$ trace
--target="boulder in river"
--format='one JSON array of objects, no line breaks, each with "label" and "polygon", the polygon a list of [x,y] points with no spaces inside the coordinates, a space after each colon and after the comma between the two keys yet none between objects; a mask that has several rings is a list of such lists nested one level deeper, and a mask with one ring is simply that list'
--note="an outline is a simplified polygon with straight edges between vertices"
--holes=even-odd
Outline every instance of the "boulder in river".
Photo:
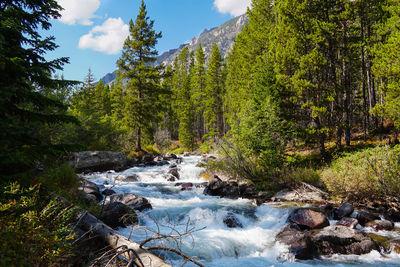
[{"label": "boulder in river", "polygon": [[289,246],[289,252],[295,256],[295,258],[302,260],[312,259],[314,252],[314,246],[311,240],[309,231],[301,231],[297,225],[293,224],[289,224],[282,229],[276,236],[276,241],[277,241],[286,245]]},{"label": "boulder in river", "polygon": [[288,221],[297,225],[302,229],[318,229],[323,228],[327,226],[329,226],[329,222],[327,218],[323,213],[309,209],[305,208],[302,208],[294,210],[289,214]]},{"label": "boulder in river", "polygon": [[136,174],[129,174],[131,175],[123,176],[121,175],[116,177],[115,179],[116,181],[125,182],[137,182],[139,180],[139,176]]},{"label": "boulder in river", "polygon": [[108,198],[110,199],[107,199],[105,204],[111,203],[114,202],[118,202],[122,203],[135,210],[142,211],[146,209],[152,209],[151,205],[147,199],[143,197],[141,197],[132,193],[125,193],[123,194],[113,195]]},{"label": "boulder in river", "polygon": [[114,190],[110,189],[106,189],[102,191],[102,194],[106,196],[108,196],[112,195],[116,193]]},{"label": "boulder in river", "polygon": [[211,177],[208,183],[208,184],[204,190],[204,194],[214,196],[221,196],[223,191],[223,189],[227,184],[227,183],[221,180],[218,176],[214,175],[215,176]]},{"label": "boulder in river", "polygon": [[380,218],[378,214],[376,214],[366,211],[359,211],[357,215],[357,220],[359,221],[360,225],[365,226],[365,224],[371,221],[378,220],[380,220]]},{"label": "boulder in river", "polygon": [[346,217],[345,217],[341,219],[336,223],[336,225],[340,225],[352,228],[355,228],[357,226],[358,222],[358,220],[354,218]]},{"label": "boulder in river", "polygon": [[113,228],[122,227],[128,227],[126,226],[137,224],[138,220],[137,214],[131,208],[124,204],[120,202],[111,202],[105,205],[104,206],[103,211],[99,218],[102,221],[109,226]]},{"label": "boulder in river", "polygon": [[188,190],[192,190],[193,186],[193,183],[182,183],[181,186],[181,190],[183,191]]},{"label": "boulder in river", "polygon": [[348,203],[343,203],[339,208],[334,210],[334,219],[339,220],[345,217],[349,217],[354,211],[354,207],[352,204]]},{"label": "boulder in river", "polygon": [[83,152],[72,153],[70,156],[71,161],[70,162],[71,166],[78,172],[97,171],[105,171],[113,169],[116,170],[121,170],[126,167],[127,161],[125,154],[121,152],[101,151],[85,151]]},{"label": "boulder in river", "polygon": [[396,222],[400,222],[400,209],[392,207],[393,208],[391,208],[385,212],[385,215],[384,215],[386,219]]},{"label": "boulder in river", "polygon": [[370,221],[365,224],[366,227],[370,227],[377,231],[384,230],[390,231],[394,229],[394,223],[390,221],[386,220],[373,220],[375,221]]},{"label": "boulder in river", "polygon": [[359,255],[366,254],[374,250],[378,250],[378,245],[366,234],[356,229],[355,229],[340,225],[335,225],[326,227],[312,234],[312,240],[314,244],[319,255],[346,254],[352,254]]},{"label": "boulder in river", "polygon": [[180,176],[179,171],[180,170],[176,167],[172,168],[169,168],[167,173],[173,176],[177,179],[179,180]]},{"label": "boulder in river", "polygon": [[236,217],[234,213],[230,212],[228,212],[228,214],[224,217],[223,221],[225,225],[229,228],[243,228],[243,226],[239,219]]},{"label": "boulder in river", "polygon": [[86,194],[94,195],[96,197],[97,201],[101,201],[103,197],[102,196],[100,193],[99,187],[94,183],[90,181],[84,179],[82,182],[82,185],[77,189],[79,190]]}]

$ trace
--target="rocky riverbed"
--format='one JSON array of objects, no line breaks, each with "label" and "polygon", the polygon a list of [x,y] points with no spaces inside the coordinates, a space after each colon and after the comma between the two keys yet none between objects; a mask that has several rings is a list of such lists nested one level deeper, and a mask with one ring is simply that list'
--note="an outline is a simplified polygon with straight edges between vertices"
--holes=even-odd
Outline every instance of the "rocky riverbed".
[{"label": "rocky riverbed", "polygon": [[[154,245],[176,246],[187,255],[194,257],[206,266],[295,266],[400,266],[400,224],[387,216],[368,211],[358,210],[348,203],[337,206],[324,202],[324,192],[319,192],[320,199],[306,203],[286,202],[282,200],[294,200],[288,196],[298,193],[288,191],[272,196],[257,192],[253,186],[224,180],[214,176],[208,181],[202,179],[200,175],[204,170],[198,164],[203,158],[196,156],[160,159],[164,164],[140,163],[122,172],[89,173],[81,176],[87,181],[82,188],[89,196],[90,201],[104,204],[103,220],[122,234],[139,242],[156,233],[164,234],[181,233],[191,229],[193,233],[178,240],[166,239],[154,241]],[[180,266],[182,260],[173,254],[163,253],[174,266]],[[314,192],[306,196],[318,194],[313,188],[303,188],[305,192]]]}]

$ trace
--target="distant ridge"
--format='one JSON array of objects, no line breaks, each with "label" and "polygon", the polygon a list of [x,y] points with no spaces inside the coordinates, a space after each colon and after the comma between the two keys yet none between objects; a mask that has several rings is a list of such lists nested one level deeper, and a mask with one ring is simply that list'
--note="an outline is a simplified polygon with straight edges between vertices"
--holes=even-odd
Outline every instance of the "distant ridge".
[{"label": "distant ridge", "polygon": [[[234,18],[226,22],[219,27],[215,27],[209,30],[205,29],[199,36],[192,39],[190,43],[180,45],[178,48],[172,49],[161,54],[156,60],[155,65],[163,64],[168,65],[172,64],[174,60],[179,54],[184,47],[188,46],[190,51],[195,51],[200,43],[201,44],[205,53],[206,61],[208,61],[211,55],[211,49],[213,44],[216,43],[220,50],[221,55],[226,58],[233,47],[235,39],[238,33],[240,33],[244,26],[247,22],[247,15],[245,14]],[[116,71],[107,74],[101,79],[106,85],[114,81],[116,76]]]}]

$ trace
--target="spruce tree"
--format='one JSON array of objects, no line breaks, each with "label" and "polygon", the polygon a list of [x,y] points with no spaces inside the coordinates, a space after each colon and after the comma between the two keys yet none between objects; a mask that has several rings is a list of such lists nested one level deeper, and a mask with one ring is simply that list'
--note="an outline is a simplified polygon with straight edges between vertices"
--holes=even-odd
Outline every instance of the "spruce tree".
[{"label": "spruce tree", "polygon": [[50,143],[38,134],[41,126],[45,125],[58,124],[69,121],[76,122],[75,118],[65,115],[65,107],[60,101],[48,97],[41,93],[43,88],[59,88],[74,84],[69,81],[53,79],[50,75],[57,70],[62,70],[62,66],[68,62],[68,58],[61,58],[49,61],[44,58],[44,54],[57,48],[54,37],[48,37],[44,38],[38,33],[38,29],[49,30],[51,26],[50,20],[59,18],[61,9],[56,0],[34,1],[0,1],[0,111],[1,115],[0,122],[0,175],[5,176],[25,172],[31,169],[46,156],[55,152],[64,150],[63,148]]},{"label": "spruce tree", "polygon": [[205,132],[204,109],[204,102],[206,81],[205,58],[205,54],[200,43],[196,51],[195,59],[195,63],[193,69],[193,75],[191,79],[191,85],[192,91],[191,98],[194,106],[195,118],[195,127],[196,133],[198,138],[202,138]]},{"label": "spruce tree", "polygon": [[146,6],[142,0],[139,13],[134,24],[132,20],[130,22],[130,33],[124,44],[121,57],[117,62],[123,82],[125,82],[124,119],[126,126],[132,129],[132,135],[136,137],[136,151],[141,151],[143,131],[148,134],[152,134],[153,128],[153,123],[159,119],[159,113],[155,112],[159,103],[158,99],[161,91],[160,83],[161,75],[161,67],[153,67],[152,65],[156,60],[157,52],[154,47],[157,43],[157,39],[161,38],[161,33],[156,33],[153,29],[154,21],[150,20],[147,16]]},{"label": "spruce tree", "polygon": [[179,123],[179,140],[182,144],[184,148],[189,149],[193,149],[194,145],[194,141],[193,116],[194,116],[193,105],[191,101],[191,95],[190,84],[191,76],[190,78],[191,70],[191,59],[188,47],[186,45],[182,50],[175,62],[174,70],[173,87],[175,101],[174,108],[176,112]]},{"label": "spruce tree", "polygon": [[207,123],[208,131],[207,136],[212,137],[216,135],[221,137],[224,133],[223,110],[223,93],[224,85],[222,69],[222,58],[217,45],[215,43],[212,48],[211,57],[208,66],[206,84],[204,102],[205,100],[205,116]]}]

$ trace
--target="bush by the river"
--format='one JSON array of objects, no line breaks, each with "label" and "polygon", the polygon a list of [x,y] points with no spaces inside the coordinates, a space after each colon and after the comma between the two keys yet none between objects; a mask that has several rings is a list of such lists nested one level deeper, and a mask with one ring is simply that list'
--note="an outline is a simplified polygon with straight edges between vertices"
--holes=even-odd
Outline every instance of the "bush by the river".
[{"label": "bush by the river", "polygon": [[391,147],[387,146],[379,146],[374,148],[366,149],[362,151],[346,155],[333,161],[331,166],[323,171],[321,175],[323,181],[329,190],[335,195],[343,197],[350,200],[375,199],[382,199],[388,196],[398,196],[400,192],[400,145]]}]

